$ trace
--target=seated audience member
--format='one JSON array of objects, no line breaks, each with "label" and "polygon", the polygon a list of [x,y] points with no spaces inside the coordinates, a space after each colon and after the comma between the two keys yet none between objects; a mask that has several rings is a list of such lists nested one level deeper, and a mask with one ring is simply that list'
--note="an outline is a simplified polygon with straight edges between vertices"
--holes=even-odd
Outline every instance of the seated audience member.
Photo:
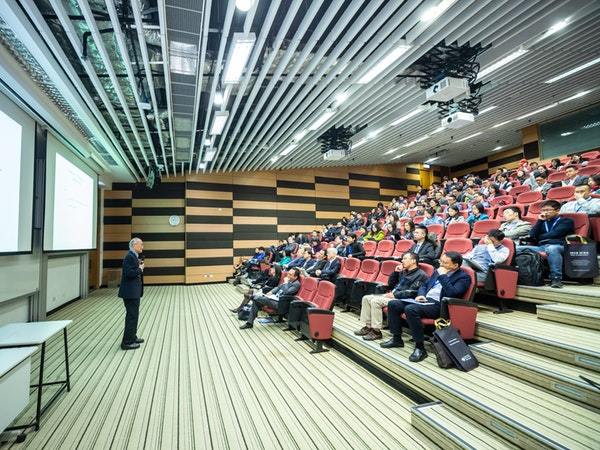
[{"label": "seated audience member", "polygon": [[509,249],[501,243],[505,236],[500,230],[494,229],[489,231],[483,239],[483,244],[478,244],[469,252],[463,256],[464,263],[473,269],[476,273],[477,281],[484,282],[490,267],[495,264],[501,264],[505,263],[509,255]]},{"label": "seated audience member", "polygon": [[501,196],[502,194],[497,184],[490,184],[489,188],[488,186],[488,192],[487,199],[490,203],[495,197]]},{"label": "seated audience member", "polygon": [[302,249],[299,253],[301,254],[297,258],[293,259],[288,263],[283,266],[284,270],[288,270],[294,267],[298,267],[299,268],[303,266],[311,257],[310,251],[306,249]]},{"label": "seated audience member", "polygon": [[424,328],[421,321],[422,317],[436,319],[440,317],[441,309],[441,300],[446,297],[455,298],[462,298],[468,290],[471,284],[470,276],[460,268],[464,260],[458,252],[447,252],[440,257],[440,266],[428,281],[419,288],[417,295],[414,299],[407,299],[391,300],[388,304],[388,322],[392,338],[380,345],[385,348],[403,347],[401,319],[401,314],[405,312],[407,321],[412,337],[415,342],[415,349],[408,359],[412,362],[420,362],[428,356],[424,346]]},{"label": "seated audience member", "polygon": [[468,186],[465,191],[461,194],[460,194],[458,199],[460,202],[467,203],[471,202],[475,197],[476,193],[474,187],[472,186]]},{"label": "seated audience member", "polygon": [[541,192],[544,197],[545,197],[548,191],[553,187],[552,183],[547,182],[547,175],[541,171],[537,171],[532,174],[533,179],[533,183],[531,183],[532,192],[533,191]]},{"label": "seated audience member", "polygon": [[577,167],[570,165],[565,168],[566,178],[562,182],[562,186],[574,186],[583,183],[585,179],[585,177],[577,175]]},{"label": "seated audience member", "polygon": [[442,224],[444,223],[443,219],[435,215],[435,210],[430,208],[425,210],[425,218],[422,222],[422,225],[427,226],[434,224]]},{"label": "seated audience member", "polygon": [[279,283],[282,271],[280,265],[275,264],[267,270],[261,273],[259,277],[254,281],[249,291],[245,293],[242,303],[236,308],[229,310],[234,313],[238,313],[244,306],[250,302],[255,294],[260,293],[260,295],[266,294],[276,287]]},{"label": "seated audience member", "polygon": [[459,209],[455,206],[449,206],[446,210],[447,217],[444,222],[445,227],[447,228],[450,224],[455,223],[464,222],[465,218],[460,214],[459,213]]},{"label": "seated audience member", "polygon": [[253,297],[253,304],[248,317],[247,322],[240,326],[240,329],[246,329],[251,328],[260,308],[266,306],[273,309],[281,316],[287,314],[289,307],[294,295],[300,290],[299,271],[297,268],[291,268],[288,272],[282,284],[272,289],[268,295],[257,295]]},{"label": "seated audience member", "polygon": [[600,173],[599,175],[595,175],[589,178],[588,185],[589,183],[592,193],[597,195],[600,194]]},{"label": "seated audience member", "polygon": [[320,250],[315,253],[315,257],[306,261],[304,265],[301,268],[301,274],[305,276],[315,276],[317,270],[322,269],[326,263],[325,256],[325,250]]},{"label": "seated audience member", "polygon": [[326,252],[326,261],[322,269],[315,270],[315,276],[328,281],[333,282],[337,276],[341,268],[340,263],[337,258],[338,254],[336,248],[328,248]]},{"label": "seated audience member", "polygon": [[529,236],[537,245],[517,246],[517,252],[525,249],[529,249],[538,252],[546,252],[550,271],[551,287],[556,288],[562,288],[562,272],[565,237],[574,233],[574,223],[571,218],[559,216],[560,203],[554,200],[547,200],[542,204],[541,213],[538,220],[531,229]]},{"label": "seated audience member", "polygon": [[377,242],[383,240],[385,236],[385,232],[381,229],[381,225],[379,223],[375,223],[371,225],[370,224],[368,233],[364,236],[363,240],[371,240]]},{"label": "seated audience member", "polygon": [[531,223],[521,220],[521,211],[518,207],[510,206],[503,210],[503,221],[499,229],[504,233],[505,237],[515,240],[528,236],[531,229]]},{"label": "seated audience member", "polygon": [[525,172],[522,170],[517,170],[516,175],[515,177],[518,182],[522,185],[529,179],[529,175]]},{"label": "seated audience member", "polygon": [[556,171],[558,171],[562,170],[563,167],[561,162],[559,158],[555,158],[551,160],[550,164],[550,168]]},{"label": "seated audience member", "polygon": [[585,166],[589,163],[586,161],[582,160],[581,155],[577,154],[572,154],[571,157],[570,161],[567,163],[570,165],[581,165]]},{"label": "seated audience member", "polygon": [[462,204],[458,203],[457,198],[453,195],[448,195],[446,198],[448,203],[448,207],[453,206],[457,207],[460,210],[462,210]]},{"label": "seated audience member", "polygon": [[341,256],[348,257],[362,258],[366,255],[363,247],[361,243],[357,241],[355,234],[351,234],[345,237],[344,246],[340,254]]},{"label": "seated audience member", "polygon": [[[484,196],[482,193],[477,193],[475,196],[473,205],[481,204],[484,208],[486,208],[490,207],[490,203],[489,202]],[[468,207],[469,213],[470,213],[472,209],[472,205]]]},{"label": "seated audience member", "polygon": [[422,225],[416,225],[414,233],[414,239],[415,244],[411,247],[410,252],[414,253],[418,255],[421,262],[432,265],[433,266],[437,251],[436,247],[433,242],[428,239],[428,228]]},{"label": "seated audience member", "polygon": [[416,297],[419,288],[427,282],[427,276],[418,266],[419,259],[416,254],[408,252],[402,256],[402,264],[396,267],[399,276],[393,277],[396,281],[391,291],[385,294],[381,294],[367,295],[362,298],[362,303],[360,319],[363,326],[360,330],[355,331],[354,335],[361,336],[366,340],[376,340],[382,338],[383,308],[387,305],[390,300]]},{"label": "seated audience member", "polygon": [[411,220],[404,222],[403,229],[401,233],[401,239],[406,240],[413,240],[414,237],[415,223]]},{"label": "seated audience member", "polygon": [[474,224],[474,223],[478,221],[484,220],[488,220],[489,216],[484,212],[485,210],[482,204],[477,204],[472,206],[471,214],[469,216],[466,221],[472,228]]},{"label": "seated audience member", "polygon": [[527,159],[521,159],[519,163],[519,165],[518,169],[523,171],[524,172],[530,172],[531,170],[530,166],[528,163]]},{"label": "seated audience member", "polygon": [[600,214],[600,198],[592,198],[590,187],[587,180],[581,182],[581,184],[576,185],[574,195],[576,199],[563,204],[560,210],[560,213],[584,213],[590,215],[595,215]]},{"label": "seated audience member", "polygon": [[502,190],[508,193],[512,188],[512,183],[508,180],[508,176],[506,173],[502,173],[504,174],[499,175],[497,183],[498,183],[498,186],[499,190]]}]

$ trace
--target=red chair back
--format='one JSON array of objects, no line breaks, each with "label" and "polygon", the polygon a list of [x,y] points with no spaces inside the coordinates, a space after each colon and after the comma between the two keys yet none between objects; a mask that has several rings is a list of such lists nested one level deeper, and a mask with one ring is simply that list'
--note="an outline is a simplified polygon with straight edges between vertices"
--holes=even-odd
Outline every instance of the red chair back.
[{"label": "red chair back", "polygon": [[413,221],[415,224],[419,224],[423,222],[425,218],[424,216],[414,216]]},{"label": "red chair back", "polygon": [[584,213],[561,213],[560,216],[565,217],[571,218],[574,222],[574,226],[575,234],[586,237],[589,235],[590,229],[590,223],[588,215]]},{"label": "red chair back", "polygon": [[566,172],[562,170],[560,171],[554,172],[548,175],[547,180],[548,182],[553,183],[563,181],[566,177]]},{"label": "red chair back", "polygon": [[581,176],[591,176],[595,175],[600,174],[600,166],[594,165],[590,166],[584,167],[578,170],[578,175]]},{"label": "red chair back", "polygon": [[297,297],[305,301],[311,302],[314,297],[317,291],[319,280],[315,278],[309,277],[301,277],[301,286],[298,292]]},{"label": "red chair back", "polygon": [[588,162],[588,166],[600,166],[600,159],[595,159]]},{"label": "red chair back", "polygon": [[397,258],[401,258],[403,254],[407,252],[411,249],[414,244],[415,243],[411,240],[400,240],[395,243],[394,251],[392,257]]},{"label": "red chair back", "polygon": [[461,267],[461,271],[462,270],[468,274],[471,280],[470,286],[462,297],[462,299],[468,301],[472,298],[474,290],[476,286],[476,278],[474,270],[469,267]]},{"label": "red chair back", "polygon": [[382,240],[377,244],[377,248],[375,253],[374,256],[377,257],[391,257],[394,251],[394,245],[395,245],[394,241],[388,240]]},{"label": "red chair back", "polygon": [[287,274],[287,271],[282,271],[280,276],[279,283],[277,284],[282,284]]},{"label": "red chair back", "polygon": [[467,238],[471,230],[469,224],[465,222],[456,222],[448,225],[445,235],[445,239],[462,238]]},{"label": "red chair back", "polygon": [[561,202],[565,202],[570,200],[573,198],[575,190],[575,186],[564,186],[560,187],[552,188],[547,192],[546,199],[549,200],[555,200]]},{"label": "red chair back", "polygon": [[346,258],[342,267],[339,274],[340,277],[349,278],[355,278],[360,269],[361,261],[356,258]]},{"label": "red chair back", "polygon": [[525,192],[529,192],[531,189],[532,188],[528,185],[520,185],[522,186],[513,187],[515,188],[511,189],[510,194],[513,198],[517,199],[515,198],[520,194]]},{"label": "red chair back", "polygon": [[463,218],[467,219],[468,217],[468,211],[467,209],[463,209],[461,210],[457,213],[463,217]]},{"label": "red chair back", "polygon": [[513,204],[511,205],[505,205],[498,208],[495,218],[498,220],[503,220],[503,214],[504,210],[510,207],[518,207],[521,212],[521,216],[524,216],[526,212],[526,209],[524,205],[518,204]]},{"label": "red chair back", "polygon": [[539,201],[543,199],[543,196],[541,192],[537,191],[530,191],[518,195],[517,198],[517,203],[522,204],[528,205]]},{"label": "red chair back", "polygon": [[522,216],[522,220],[528,222],[533,226],[537,221],[538,219],[537,215],[525,215],[527,216]]},{"label": "red chair back", "polygon": [[580,155],[582,159],[587,160],[594,160],[600,158],[600,151],[594,150],[596,151],[591,151],[583,153]]},{"label": "red chair back", "polygon": [[316,307],[327,310],[331,310],[332,308],[335,296],[335,285],[328,281],[322,280],[318,283],[318,287],[312,302]]},{"label": "red chair back", "polygon": [[538,216],[541,212],[541,207],[546,202],[542,200],[531,204],[527,207],[527,215],[534,216]]},{"label": "red chair back", "polygon": [[427,227],[428,229],[428,233],[434,233],[437,235],[438,239],[442,239],[444,234],[444,225],[442,224],[432,224]]},{"label": "red chair back", "polygon": [[355,278],[365,281],[370,282],[374,281],[378,274],[379,270],[380,263],[378,261],[371,259],[364,259],[360,265],[360,269]]},{"label": "red chair back", "polygon": [[512,195],[502,195],[497,197],[496,197],[489,202],[493,206],[501,206],[507,204],[511,204],[515,201]]},{"label": "red chair back", "polygon": [[363,246],[365,253],[365,257],[370,257],[374,256],[377,246],[377,242],[373,241],[365,241],[364,243],[363,241]]},{"label": "red chair back", "polygon": [[418,265],[421,270],[423,270],[428,277],[431,277],[433,274],[435,269],[432,265],[424,263],[419,263]]},{"label": "red chair back", "polygon": [[449,251],[457,252],[463,255],[467,253],[472,250],[473,246],[471,239],[465,238],[452,238],[446,240],[444,245],[443,252],[451,252]]},{"label": "red chair back", "polygon": [[382,262],[379,272],[375,280],[376,283],[387,284],[390,276],[394,272],[396,267],[401,264],[399,261],[392,260],[389,260]]},{"label": "red chair back", "polygon": [[475,222],[473,226],[473,229],[470,236],[471,239],[480,238],[486,235],[490,230],[495,229],[499,229],[501,224],[500,220],[495,220],[489,219],[487,220],[483,220]]}]

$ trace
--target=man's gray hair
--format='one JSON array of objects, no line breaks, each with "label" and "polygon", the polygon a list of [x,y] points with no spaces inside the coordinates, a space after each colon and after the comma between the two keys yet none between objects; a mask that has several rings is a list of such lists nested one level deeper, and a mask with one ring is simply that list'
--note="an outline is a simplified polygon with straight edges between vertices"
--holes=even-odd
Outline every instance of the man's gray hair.
[{"label": "man's gray hair", "polygon": [[337,249],[334,247],[331,247],[327,248],[327,253],[328,255],[333,254],[337,254]]},{"label": "man's gray hair", "polygon": [[137,237],[133,237],[129,242],[129,249],[133,251],[134,247],[137,242],[141,242],[141,239]]}]

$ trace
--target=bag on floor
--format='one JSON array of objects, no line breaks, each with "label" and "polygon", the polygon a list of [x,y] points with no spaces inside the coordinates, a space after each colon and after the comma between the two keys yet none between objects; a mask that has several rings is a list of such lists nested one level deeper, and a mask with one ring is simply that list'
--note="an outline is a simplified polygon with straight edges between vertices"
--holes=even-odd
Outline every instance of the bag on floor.
[{"label": "bag on floor", "polygon": [[564,271],[568,278],[575,279],[581,279],[585,278],[590,279],[598,276],[598,264],[596,246],[596,242],[588,243],[586,239],[580,236],[576,236],[580,242],[576,243],[568,240],[564,250]]},{"label": "bag on floor", "polygon": [[458,369],[466,372],[475,369],[479,365],[478,361],[461,337],[456,329],[449,325],[448,327],[436,330],[433,334],[433,340],[437,339],[444,348],[447,354]]},{"label": "bag on floor", "polygon": [[544,281],[543,277],[544,271],[544,264],[543,259],[539,253],[529,249],[524,249],[518,251],[515,257],[515,264],[517,267],[519,273],[518,278],[518,284],[526,286],[540,286],[544,285]]},{"label": "bag on floor", "polygon": [[248,305],[244,305],[238,312],[238,319],[240,320],[247,321],[248,318],[250,313],[251,308],[252,307]]},{"label": "bag on floor", "polygon": [[[434,335],[430,341],[433,347],[433,351],[436,357],[436,360],[439,367],[445,369],[451,368],[455,366],[453,361],[442,342]],[[450,322],[445,319],[439,319],[435,321],[435,325],[437,330],[450,326]]]}]

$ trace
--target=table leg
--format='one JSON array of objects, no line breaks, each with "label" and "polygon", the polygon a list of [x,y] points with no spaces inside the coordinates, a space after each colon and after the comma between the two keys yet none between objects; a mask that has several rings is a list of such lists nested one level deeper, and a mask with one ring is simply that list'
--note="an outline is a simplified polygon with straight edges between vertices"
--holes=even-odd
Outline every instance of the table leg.
[{"label": "table leg", "polygon": [[38,431],[40,426],[41,407],[42,397],[43,380],[43,376],[45,361],[45,347],[46,343],[44,342],[42,345],[40,359],[40,366],[38,388],[37,406],[36,413],[36,417],[35,430]]},{"label": "table leg", "polygon": [[69,362],[68,345],[67,332],[67,328],[63,328],[64,346],[65,355],[66,377],[66,381],[67,391],[70,391],[71,387],[70,386],[70,377]]}]

